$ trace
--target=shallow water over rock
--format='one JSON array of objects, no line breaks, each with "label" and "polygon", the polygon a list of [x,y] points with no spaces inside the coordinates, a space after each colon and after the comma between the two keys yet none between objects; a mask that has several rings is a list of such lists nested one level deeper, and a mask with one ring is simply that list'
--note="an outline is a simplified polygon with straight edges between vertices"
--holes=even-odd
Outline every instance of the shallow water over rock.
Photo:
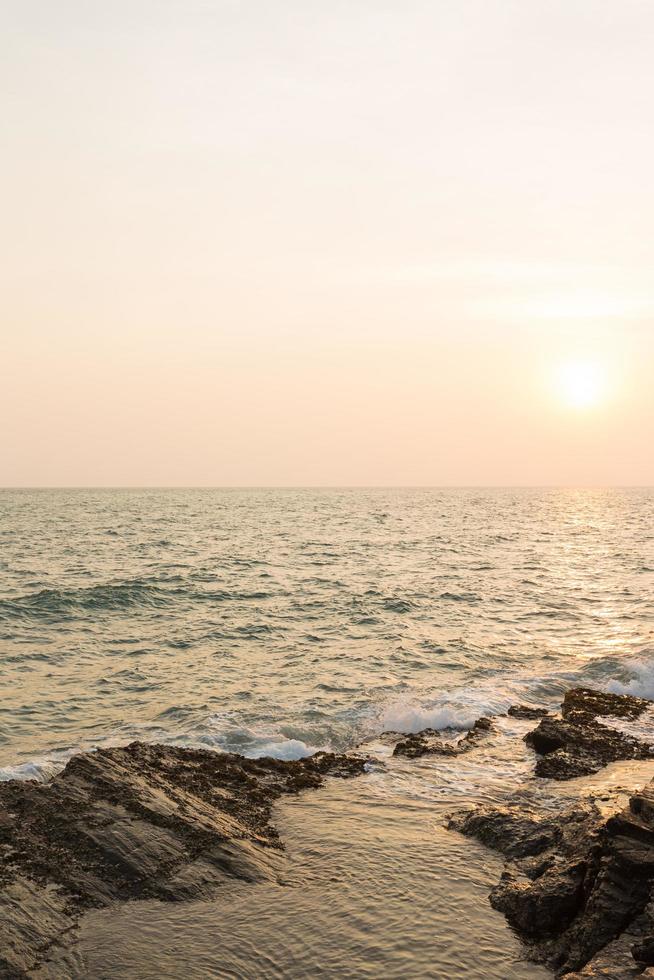
[{"label": "shallow water over rock", "polygon": [[[393,753],[398,736],[384,736],[361,747],[370,760],[356,779],[327,779],[317,791],[277,801],[271,815],[285,849],[277,853],[274,874],[246,875],[247,881],[214,875],[210,897],[189,893],[176,902],[143,900],[86,912],[64,948],[54,948],[35,976],[52,978],[137,978],[276,977],[426,978],[528,980],[551,975],[545,968],[525,959],[526,951],[500,914],[489,902],[503,867],[503,857],[448,827],[450,812],[475,804],[507,805],[522,819],[556,828],[561,815],[572,805],[590,810],[600,822],[623,806],[628,795],[654,777],[654,760],[615,763],[584,778],[559,783],[534,776],[535,755],[523,739],[535,721],[510,716],[496,719],[486,737],[462,754],[427,753],[415,759]],[[260,772],[267,780],[270,763],[263,760]],[[454,742],[460,737],[452,731],[441,736]],[[325,759],[325,774],[335,764]]]},{"label": "shallow water over rock", "polygon": [[[82,923],[78,950],[68,961],[73,975],[117,978],[206,977],[261,978],[293,977],[352,978],[487,978],[491,980],[535,980],[551,975],[541,967],[524,961],[521,946],[501,916],[490,907],[487,896],[499,873],[502,861],[484,848],[444,829],[445,804],[406,795],[413,781],[412,764],[392,763],[395,768],[346,782],[331,781],[318,792],[276,806],[275,821],[286,846],[285,884],[226,884],[215,901],[171,905],[147,902],[89,914]],[[47,976],[60,976],[64,965],[60,961]]]}]

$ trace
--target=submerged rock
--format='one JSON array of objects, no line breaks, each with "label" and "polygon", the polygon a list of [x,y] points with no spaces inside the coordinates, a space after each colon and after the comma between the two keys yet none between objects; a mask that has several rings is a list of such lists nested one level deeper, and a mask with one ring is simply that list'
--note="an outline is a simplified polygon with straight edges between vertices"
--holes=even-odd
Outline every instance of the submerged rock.
[{"label": "submerged rock", "polygon": [[492,724],[491,719],[483,717],[476,720],[472,728],[461,738],[454,742],[448,742],[443,740],[441,732],[433,729],[426,729],[414,734],[411,734],[396,743],[393,753],[394,756],[404,756],[410,758],[416,758],[426,755],[456,756],[468,751],[474,747],[492,731]]},{"label": "submerged rock", "polygon": [[621,760],[650,758],[654,752],[654,746],[598,721],[596,717],[613,717],[625,720],[634,720],[654,704],[650,701],[625,695],[613,694],[577,687],[565,695],[560,718],[543,717],[537,728],[525,736],[525,740],[539,755],[535,771],[537,776],[563,780],[593,773],[609,763]]},{"label": "submerged rock", "polygon": [[230,877],[254,882],[277,877],[281,842],[270,819],[273,803],[281,795],[319,786],[326,775],[349,777],[364,772],[365,758],[324,753],[293,762],[270,759],[248,760],[241,756],[134,742],[126,747],[108,749],[73,757],[64,770],[49,783],[9,781],[0,786],[0,977],[22,977],[47,959],[49,950],[70,930],[83,910],[120,901],[151,898],[178,901],[209,897]]},{"label": "submerged rock", "polygon": [[546,716],[550,713],[547,709],[541,708],[536,708],[520,704],[521,705],[513,705],[508,709],[507,714],[513,717],[524,720],[535,720]]}]

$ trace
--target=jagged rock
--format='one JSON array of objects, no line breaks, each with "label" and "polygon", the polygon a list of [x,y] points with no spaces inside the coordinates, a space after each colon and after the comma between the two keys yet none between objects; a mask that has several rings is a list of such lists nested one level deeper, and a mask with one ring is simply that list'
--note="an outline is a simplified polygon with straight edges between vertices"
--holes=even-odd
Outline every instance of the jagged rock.
[{"label": "jagged rock", "polygon": [[492,905],[502,912],[527,943],[533,958],[546,962],[561,975],[618,979],[636,976],[654,960],[654,922],[651,901],[654,878],[654,781],[639,793],[633,795],[627,808],[605,820],[593,803],[582,804],[557,815],[540,819],[532,814],[522,815],[519,810],[484,807],[452,817],[448,826],[475,837],[514,859],[491,894]]},{"label": "jagged rock", "polygon": [[654,704],[644,699],[581,688],[570,690],[565,696],[560,718],[543,717],[537,728],[525,736],[525,740],[539,755],[535,770],[537,776],[563,780],[595,772],[609,763],[620,760],[650,758],[654,752],[654,746],[595,720],[600,716],[610,716],[633,720]]},{"label": "jagged rock", "polygon": [[650,966],[654,965],[654,935],[650,934],[642,937],[635,943],[631,947],[631,952],[634,959],[639,966]]},{"label": "jagged rock", "polygon": [[551,866],[536,878],[535,882],[518,880],[509,872],[504,873],[499,885],[491,892],[490,900],[493,907],[504,914],[513,927],[527,939],[545,937],[558,931],[572,921],[581,904],[586,874],[588,869],[585,860],[567,863],[564,867]]},{"label": "jagged rock", "polygon": [[[604,823],[601,812],[593,802],[586,801],[555,815],[541,816],[531,813],[525,814],[515,807],[504,807],[481,805],[472,810],[459,812],[448,819],[448,828],[475,838],[508,857],[520,860],[520,867],[531,878],[537,878],[556,859],[578,856],[581,850],[594,843],[598,832]],[[523,859],[531,859],[527,865]]]},{"label": "jagged rock", "polygon": [[547,709],[541,708],[536,708],[524,705],[514,705],[508,708],[507,715],[524,720],[535,720],[547,716],[549,713]]},{"label": "jagged rock", "polygon": [[631,957],[630,950],[634,937],[628,929],[620,936],[606,945],[579,971],[565,973],[565,980],[634,980],[635,976],[644,977],[640,967]]},{"label": "jagged rock", "polygon": [[561,711],[563,717],[572,721],[577,721],[584,717],[596,718],[602,716],[610,716],[633,720],[637,718],[646,710],[652,707],[653,701],[628,695],[611,693],[587,688],[574,688],[565,693]]},{"label": "jagged rock", "polygon": [[443,741],[441,732],[431,729],[426,729],[420,732],[409,735],[396,744],[393,752],[393,756],[404,756],[410,758],[417,758],[428,754],[446,756],[450,757],[459,755],[470,750],[492,731],[491,719],[483,717],[476,720],[471,730],[466,733],[463,737],[454,742]]},{"label": "jagged rock", "polygon": [[179,901],[210,896],[227,877],[253,881],[276,878],[282,845],[270,818],[273,803],[281,795],[319,786],[326,775],[345,777],[364,772],[365,758],[324,753],[292,763],[270,759],[249,760],[237,755],[137,743],[73,757],[63,772],[46,784],[28,781],[0,782],[0,977],[23,977],[40,963],[63,934],[71,930],[82,910],[121,901],[150,898]]}]

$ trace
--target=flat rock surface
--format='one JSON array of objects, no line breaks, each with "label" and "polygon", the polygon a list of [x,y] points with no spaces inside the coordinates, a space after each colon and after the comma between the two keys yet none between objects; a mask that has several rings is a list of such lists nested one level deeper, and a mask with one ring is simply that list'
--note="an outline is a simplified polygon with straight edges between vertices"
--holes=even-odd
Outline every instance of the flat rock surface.
[{"label": "flat rock surface", "polygon": [[319,786],[326,775],[346,777],[364,772],[364,758],[323,753],[293,763],[269,759],[249,760],[237,755],[137,743],[125,746],[72,757],[65,770],[48,783],[9,781],[0,786],[0,977],[22,977],[48,958],[48,950],[72,929],[83,910],[122,901],[151,898],[176,901],[210,897],[229,876],[254,882],[276,878],[282,845],[270,820],[272,805],[279,796]]}]

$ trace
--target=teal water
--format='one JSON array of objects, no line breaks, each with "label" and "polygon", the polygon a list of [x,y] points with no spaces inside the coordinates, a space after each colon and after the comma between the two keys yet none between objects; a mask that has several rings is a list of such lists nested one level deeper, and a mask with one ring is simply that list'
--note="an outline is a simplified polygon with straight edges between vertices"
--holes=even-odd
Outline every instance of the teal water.
[{"label": "teal water", "polygon": [[0,490],[0,764],[4,776],[48,775],[79,748],[140,738],[179,742],[291,758],[325,747],[344,748],[384,728],[465,727],[481,713],[502,710],[515,700],[555,703],[564,688],[580,681],[654,696],[654,492],[650,490],[481,490],[477,489],[267,490],[106,490]]}]

